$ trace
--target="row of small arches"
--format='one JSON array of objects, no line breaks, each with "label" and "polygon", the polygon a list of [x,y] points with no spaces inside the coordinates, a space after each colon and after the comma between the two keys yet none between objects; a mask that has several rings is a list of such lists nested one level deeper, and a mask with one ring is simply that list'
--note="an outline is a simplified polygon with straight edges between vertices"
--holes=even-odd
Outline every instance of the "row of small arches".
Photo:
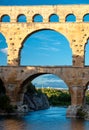
[{"label": "row of small arches", "polygon": [[[57,14],[53,14],[49,16],[49,22],[60,22],[60,19],[58,15]],[[70,14],[66,16],[65,21],[68,22],[76,22],[76,16],[74,14]],[[39,14],[37,14],[33,16],[33,22],[43,22],[43,17]],[[23,14],[19,15],[17,18],[17,22],[27,22],[26,16]],[[10,21],[10,16],[8,15],[3,15],[1,18],[0,22],[10,22],[11,20]],[[83,20],[85,22],[89,22],[89,14],[85,14],[87,15],[84,15]]]}]

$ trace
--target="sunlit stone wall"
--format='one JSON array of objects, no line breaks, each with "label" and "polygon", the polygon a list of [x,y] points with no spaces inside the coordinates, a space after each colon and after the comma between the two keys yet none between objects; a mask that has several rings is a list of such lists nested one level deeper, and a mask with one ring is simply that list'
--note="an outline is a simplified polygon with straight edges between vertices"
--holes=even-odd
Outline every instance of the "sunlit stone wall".
[{"label": "sunlit stone wall", "polygon": [[[23,48],[24,41],[29,35],[39,30],[46,29],[51,29],[61,33],[62,34],[68,39],[71,49],[72,47],[73,62],[73,66],[78,67],[83,67],[84,65],[84,56],[85,50],[84,52],[85,45],[89,36],[89,25],[88,21],[87,23],[83,21],[85,15],[89,13],[89,5],[58,5],[56,6],[0,6],[0,32],[5,36],[8,46],[8,65],[11,66],[16,66],[20,65],[20,53],[22,46]],[[66,19],[70,14],[74,15],[76,19],[76,21],[74,22],[67,22]],[[57,22],[50,22],[50,18],[53,14],[57,15],[59,17],[59,21]],[[34,22],[34,17],[38,14],[42,16],[43,20],[43,22]],[[18,22],[18,19],[22,14],[27,17],[26,18],[27,22],[24,23]],[[10,17],[10,22],[3,22],[2,20],[5,15]]]}]

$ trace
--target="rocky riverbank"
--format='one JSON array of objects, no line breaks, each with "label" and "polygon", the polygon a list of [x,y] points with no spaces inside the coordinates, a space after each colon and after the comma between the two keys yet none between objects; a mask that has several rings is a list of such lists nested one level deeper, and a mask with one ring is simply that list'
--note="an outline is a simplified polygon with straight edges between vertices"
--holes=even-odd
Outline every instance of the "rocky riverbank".
[{"label": "rocky riverbank", "polygon": [[87,120],[89,120],[89,105],[85,104],[87,105],[82,106],[76,105],[78,106],[72,105],[70,105],[67,110],[67,117],[73,118],[77,118]]},{"label": "rocky riverbank", "polygon": [[26,84],[28,85],[24,87],[26,87],[26,92],[24,93],[23,104],[15,105],[16,106],[11,105],[11,104],[10,100],[8,96],[6,96],[6,94],[1,92],[0,95],[0,115],[24,115],[24,114],[29,112],[31,111],[35,111],[49,108],[49,102],[47,96],[41,92],[41,93],[38,92],[33,84],[29,83],[30,84]]}]

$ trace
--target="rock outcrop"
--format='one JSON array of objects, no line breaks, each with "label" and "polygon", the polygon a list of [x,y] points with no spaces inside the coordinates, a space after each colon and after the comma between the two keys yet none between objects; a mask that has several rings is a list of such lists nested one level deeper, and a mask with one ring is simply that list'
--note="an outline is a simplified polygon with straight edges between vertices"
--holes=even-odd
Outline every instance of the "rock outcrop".
[{"label": "rock outcrop", "polygon": [[25,103],[28,107],[29,112],[30,111],[34,111],[38,110],[45,109],[49,108],[49,103],[46,95],[42,93],[38,94],[40,93],[35,93],[31,94],[27,92],[26,94],[25,92],[24,99],[24,105]]},{"label": "rock outcrop", "polygon": [[72,105],[68,107],[67,112],[67,117],[73,117],[71,118],[75,117],[73,118],[79,118],[87,120],[89,120],[89,105],[85,104],[84,106],[78,106],[80,105],[74,106]]},{"label": "rock outcrop", "polygon": [[28,111],[34,111],[38,110],[45,109],[49,108],[49,103],[46,95],[41,92],[38,92],[33,84],[29,82],[26,87],[27,91],[25,92],[24,97],[23,104],[28,106]]}]

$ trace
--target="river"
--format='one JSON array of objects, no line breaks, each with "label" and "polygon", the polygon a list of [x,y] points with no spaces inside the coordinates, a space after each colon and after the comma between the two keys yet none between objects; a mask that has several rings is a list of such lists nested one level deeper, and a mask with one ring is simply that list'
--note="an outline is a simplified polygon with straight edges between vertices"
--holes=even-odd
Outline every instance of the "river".
[{"label": "river", "polygon": [[6,117],[0,117],[0,130],[89,130],[89,121],[86,121],[78,119],[74,119],[66,118],[66,112],[67,108],[63,107],[50,107],[49,109],[43,110],[32,112],[31,112],[27,115],[23,117],[10,117],[4,118]]}]

